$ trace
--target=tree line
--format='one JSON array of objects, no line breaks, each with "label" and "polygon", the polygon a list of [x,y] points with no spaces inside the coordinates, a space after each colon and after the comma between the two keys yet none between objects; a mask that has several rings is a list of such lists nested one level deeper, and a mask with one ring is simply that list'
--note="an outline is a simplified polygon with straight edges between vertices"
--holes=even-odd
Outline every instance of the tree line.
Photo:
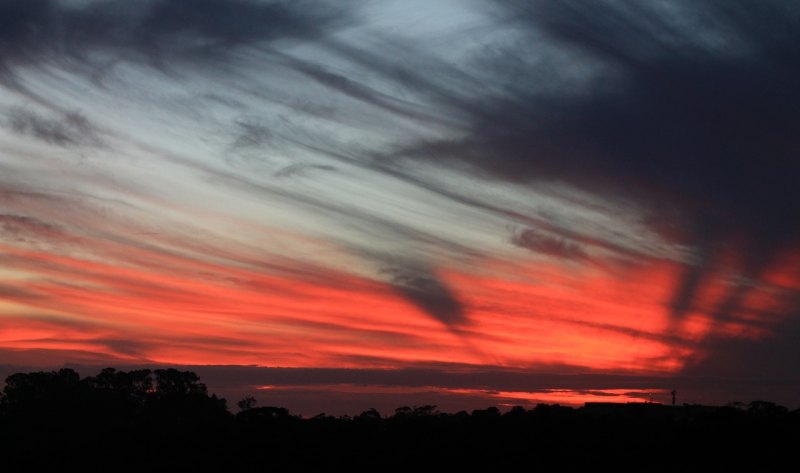
[{"label": "tree line", "polygon": [[542,403],[533,408],[515,407],[503,413],[496,407],[456,413],[441,413],[433,405],[400,407],[386,417],[373,408],[354,416],[300,418],[282,407],[260,406],[250,397],[238,401],[236,414],[229,410],[226,400],[210,393],[195,372],[167,369],[122,371],[107,367],[95,376],[83,377],[71,369],[47,372],[16,373],[8,377],[0,399],[0,455],[4,471],[62,471],[79,467],[85,471],[139,471],[145,468],[167,471],[258,471],[270,469],[277,471],[356,471],[405,468],[428,469],[478,468],[487,471],[516,471],[522,463],[529,469],[575,471],[607,465],[623,471],[668,471],[775,470],[792,456],[800,439],[800,413],[766,401],[720,407],[696,406],[647,406],[603,405],[578,409]]}]

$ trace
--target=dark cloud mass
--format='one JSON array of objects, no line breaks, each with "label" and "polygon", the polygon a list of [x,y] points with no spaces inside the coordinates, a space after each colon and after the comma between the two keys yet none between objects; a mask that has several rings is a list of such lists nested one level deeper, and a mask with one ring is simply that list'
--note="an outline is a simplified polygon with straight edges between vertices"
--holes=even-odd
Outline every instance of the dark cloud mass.
[{"label": "dark cloud mass", "polygon": [[67,147],[82,145],[94,145],[99,144],[99,140],[87,118],[79,113],[66,113],[59,117],[53,118],[45,117],[31,111],[23,109],[14,109],[9,113],[8,126],[16,133],[33,137],[50,144]]},{"label": "dark cloud mass", "polygon": [[13,67],[17,65],[37,65],[48,62],[72,59],[79,64],[91,64],[93,52],[111,54],[97,65],[118,59],[142,60],[159,67],[168,67],[177,59],[220,57],[231,54],[236,46],[254,45],[277,39],[309,38],[320,34],[332,15],[325,13],[323,6],[310,7],[303,2],[265,2],[242,0],[146,0],[134,2],[123,0],[104,0],[77,3],[64,0],[4,0],[0,5],[0,71],[4,76],[13,75]]},{"label": "dark cloud mass", "polygon": [[573,259],[584,259],[588,257],[587,253],[577,244],[564,239],[546,235],[539,232],[533,229],[526,229],[513,235],[510,241],[515,245],[529,250],[533,252],[562,258]]},{"label": "dark cloud mass", "polygon": [[59,228],[55,226],[32,217],[6,214],[0,214],[0,240],[9,239],[22,242],[31,240],[42,237],[50,237],[61,236],[63,232]]},{"label": "dark cloud mass", "polygon": [[800,97],[794,84],[800,73],[800,56],[795,47],[798,29],[790,27],[797,18],[797,8],[786,3],[763,2],[761,8],[750,9],[740,2],[711,2],[703,16],[714,25],[730,29],[748,48],[726,45],[716,52],[696,43],[702,32],[692,31],[690,25],[673,25],[658,17],[659,12],[637,3],[554,2],[541,4],[527,17],[531,27],[541,28],[568,54],[580,51],[611,67],[618,77],[613,87],[598,87],[576,97],[556,93],[544,95],[534,92],[491,104],[485,117],[475,117],[475,131],[469,139],[457,144],[452,156],[465,152],[463,158],[499,176],[517,179],[559,178],[585,185],[603,184],[623,193],[631,191],[686,199],[686,204],[706,218],[733,225],[732,217],[753,232],[796,231],[796,223],[786,225],[783,211],[800,206],[800,194],[793,182],[797,166],[797,115]]},{"label": "dark cloud mass", "polygon": [[397,267],[385,268],[381,271],[390,276],[392,285],[399,295],[405,298],[436,319],[450,328],[455,328],[467,321],[465,310],[450,288],[430,270],[419,266],[409,266],[405,267]]},{"label": "dark cloud mass", "polygon": [[[558,49],[561,62],[585,65],[582,87],[558,87],[562,69],[535,59],[536,50],[516,42],[481,56],[477,63],[491,66],[500,81],[513,81],[500,93],[451,103],[471,119],[472,125],[462,139],[427,140],[400,152],[409,158],[462,161],[485,175],[514,182],[561,181],[603,194],[635,199],[655,212],[656,232],[668,227],[685,229],[681,243],[693,245],[700,256],[678,286],[672,306],[678,319],[691,307],[696,286],[732,246],[746,256],[734,270],[748,277],[759,277],[782,251],[798,247],[800,230],[800,188],[797,184],[800,144],[800,90],[796,86],[800,76],[800,6],[792,2],[668,2],[664,3],[567,1],[563,2],[511,2],[505,6],[526,45],[546,45]],[[522,236],[514,244],[558,250],[552,241]],[[741,299],[740,288],[732,288],[728,301]]]}]

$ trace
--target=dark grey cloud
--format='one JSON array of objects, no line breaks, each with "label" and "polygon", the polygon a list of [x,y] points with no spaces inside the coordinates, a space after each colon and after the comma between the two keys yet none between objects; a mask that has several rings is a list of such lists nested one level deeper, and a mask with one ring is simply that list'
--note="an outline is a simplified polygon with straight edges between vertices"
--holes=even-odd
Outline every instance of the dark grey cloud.
[{"label": "dark grey cloud", "polygon": [[301,2],[275,2],[248,0],[145,0],[134,2],[122,0],[101,0],[77,3],[64,0],[4,0],[0,5],[0,72],[8,80],[15,65],[71,60],[77,65],[95,66],[91,53],[109,53],[112,59],[145,61],[155,66],[168,68],[174,60],[222,58],[233,53],[236,47],[260,44],[274,40],[312,38],[320,35],[331,21],[343,19],[331,6]]},{"label": "dark grey cloud", "polygon": [[426,111],[422,106],[405,101],[393,96],[379,91],[360,82],[357,78],[353,78],[327,70],[316,64],[283,55],[283,59],[290,67],[332,90],[338,92],[358,101],[397,115],[417,120],[422,120],[431,122],[440,121],[437,116]]},{"label": "dark grey cloud", "polygon": [[498,391],[540,391],[552,389],[600,390],[613,389],[665,389],[673,385],[674,380],[669,377],[609,374],[600,372],[590,372],[569,366],[546,367],[553,371],[531,370],[493,366],[479,366],[460,364],[433,364],[415,367],[388,369],[308,368],[291,368],[244,366],[189,366],[203,376],[210,385],[273,385],[304,386],[342,384],[421,387],[437,387],[451,389],[465,388]]},{"label": "dark grey cloud", "polygon": [[392,286],[396,292],[437,320],[452,329],[456,328],[468,321],[465,309],[454,293],[432,270],[420,265],[402,265],[382,268],[382,272],[390,276]]},{"label": "dark grey cloud", "polygon": [[[614,396],[603,390],[623,390],[638,396],[643,389],[663,393],[653,396],[660,402],[670,402],[669,391],[677,389],[679,403],[701,403],[721,405],[732,401],[773,400],[792,408],[800,407],[800,399],[797,395],[800,380],[765,376],[757,377],[687,373],[674,376],[624,375],[588,371],[569,366],[552,366],[547,370],[531,370],[492,366],[479,366],[452,364],[432,364],[428,366],[386,369],[290,368],[247,366],[184,366],[180,368],[197,372],[210,391],[228,398],[231,403],[248,395],[256,395],[262,403],[288,407],[295,413],[313,415],[321,411],[339,414],[356,414],[369,407],[377,407],[390,413],[400,405],[396,392],[380,393],[379,387],[409,389],[402,396],[402,404],[436,404],[444,412],[454,412],[463,408],[484,408],[500,401],[491,395],[500,392],[544,393],[563,390],[598,396]],[[122,370],[144,368],[157,369],[163,366],[134,364],[122,359],[92,359],[90,354],[79,353],[63,359],[74,359],[76,364],[65,364],[84,375],[93,375],[109,361]],[[17,356],[13,351],[0,350],[5,362],[0,368],[0,380],[13,373],[61,368],[51,364],[33,362],[15,363]],[[356,386],[351,392],[330,390],[330,386]],[[474,390],[473,395],[443,390]],[[269,386],[268,390],[256,391],[258,386]],[[29,358],[36,350],[22,352]],[[43,359],[52,363],[52,359],[43,354]]]},{"label": "dark grey cloud", "polygon": [[514,233],[511,238],[511,243],[519,247],[527,249],[533,252],[562,258],[582,260],[588,258],[588,255],[580,245],[562,238],[547,235],[533,229],[525,229],[521,231]]},{"label": "dark grey cloud", "polygon": [[25,239],[33,235],[61,235],[60,229],[56,226],[30,216],[26,216],[9,214],[0,214],[0,236],[7,237],[18,240]]},{"label": "dark grey cloud", "polygon": [[8,113],[6,125],[16,134],[29,136],[53,145],[68,147],[95,145],[99,145],[100,141],[94,127],[85,116],[77,112],[64,113],[55,117],[47,117],[29,110],[21,108],[14,108]]},{"label": "dark grey cloud", "polygon": [[666,345],[675,348],[695,350],[699,347],[700,343],[688,339],[678,334],[668,332],[653,332],[612,324],[582,320],[558,319],[562,322],[581,327],[587,327],[613,333],[624,335],[630,337],[634,340],[648,340]]},{"label": "dark grey cloud", "polygon": [[288,177],[307,174],[310,171],[334,171],[337,169],[333,166],[329,165],[315,164],[295,163],[284,167],[275,172],[275,177],[285,178]]},{"label": "dark grey cloud", "polygon": [[245,120],[241,120],[236,122],[235,126],[236,130],[236,135],[231,145],[233,149],[261,148],[273,141],[274,135],[267,127],[262,124],[256,122]]},{"label": "dark grey cloud", "polygon": [[[507,84],[500,92],[479,94],[471,98],[451,95],[449,104],[472,122],[461,138],[423,141],[396,151],[407,158],[459,162],[488,177],[520,183],[548,180],[566,182],[597,193],[635,199],[655,213],[656,230],[671,227],[682,229],[681,243],[693,245],[700,256],[675,290],[672,312],[678,321],[694,306],[697,287],[711,272],[723,253],[734,249],[745,257],[734,270],[757,279],[783,250],[800,247],[800,187],[797,183],[800,143],[800,92],[794,84],[800,79],[800,5],[782,1],[734,1],[694,2],[679,0],[661,3],[571,1],[557,2],[508,2],[500,15],[523,39],[477,54],[472,73],[477,78],[480,66],[496,73],[490,81]],[[558,87],[570,66],[585,67],[579,87]],[[718,310],[737,311],[742,289],[734,286]],[[558,50],[561,62],[542,62],[536,55],[543,47]],[[532,246],[548,246],[535,238]]]},{"label": "dark grey cloud", "polygon": [[39,293],[15,286],[3,284],[0,284],[0,300],[21,301],[34,301],[39,299],[43,296]]},{"label": "dark grey cloud", "polygon": [[[330,369],[308,368],[276,368],[237,366],[201,366],[193,367],[210,387],[239,387],[240,394],[255,386],[306,386],[312,389],[316,386],[335,385],[378,386],[483,390],[487,392],[543,392],[555,390],[569,390],[597,395],[604,390],[624,390],[634,392],[641,390],[655,390],[665,393],[655,400],[669,402],[669,390],[678,389],[678,402],[720,404],[738,400],[770,399],[793,408],[800,405],[797,389],[800,385],[800,379],[764,375],[755,380],[742,373],[684,373],[671,376],[658,376],[627,374],[613,374],[568,366],[543,366],[535,370],[494,366],[477,366],[454,364],[432,364],[425,366],[388,369]],[[458,404],[458,400],[442,396],[439,406],[448,411]],[[387,407],[396,408],[397,394],[386,395]],[[499,400],[485,396],[480,399],[483,407],[496,404]],[[308,401],[309,407],[319,409],[319,398]],[[349,396],[351,402],[359,396]],[[341,401],[348,401],[346,394]]]},{"label": "dark grey cloud", "polygon": [[[0,366],[0,379],[4,380],[6,376],[19,372],[56,368],[53,360],[69,360],[74,363],[81,363],[87,366],[106,366],[110,364],[117,366],[125,366],[130,364],[130,360],[123,358],[117,358],[113,355],[96,351],[86,351],[78,349],[34,349],[0,348],[0,357],[4,364]],[[98,370],[92,369],[86,371],[95,374]]]},{"label": "dark grey cloud", "polygon": [[[581,394],[585,394],[589,395],[605,397],[616,397],[620,396],[620,394],[602,391],[590,390],[578,390],[577,392]],[[629,394],[631,393],[627,393],[625,394]]]},{"label": "dark grey cloud", "polygon": [[[800,99],[791,79],[800,72],[800,58],[789,45],[796,44],[797,28],[788,29],[794,16],[785,2],[764,2],[762,15],[746,8],[747,2],[730,2],[709,4],[709,20],[728,25],[758,51],[751,55],[736,51],[710,52],[690,40],[675,45],[662,39],[669,33],[689,35],[693,31],[675,32],[653,11],[636,3],[562,2],[536,4],[538,8],[530,13],[530,26],[541,28],[568,53],[578,50],[614,67],[621,78],[614,88],[599,88],[575,97],[537,94],[515,97],[514,103],[497,101],[485,119],[477,118],[469,145],[477,145],[466,159],[492,173],[514,179],[556,178],[624,193],[632,191],[668,197],[672,201],[683,195],[686,205],[710,208],[696,210],[719,225],[707,224],[706,232],[720,231],[734,216],[755,231],[765,223],[764,231],[785,231],[784,209],[775,208],[777,204],[798,205],[798,191],[786,173],[796,169],[796,161],[790,159],[798,125],[792,118],[800,105]],[[484,159],[479,158],[484,151],[493,151]]]},{"label": "dark grey cloud", "polygon": [[[696,356],[688,362],[683,371],[686,376],[701,376],[705,374],[713,374],[719,377],[749,379],[756,383],[778,379],[800,381],[800,312],[796,308],[794,312],[771,314],[774,320],[763,322],[764,324],[777,321],[777,327],[763,339],[741,338],[732,338],[721,336],[713,336],[704,345],[704,350],[698,351]],[[794,307],[799,307],[797,300]],[[765,329],[764,325],[757,328]],[[795,299],[800,299],[796,294]]]},{"label": "dark grey cloud", "polygon": [[110,350],[116,355],[134,357],[139,360],[145,361],[148,360],[145,353],[150,347],[148,343],[131,339],[115,338],[98,338],[90,340],[93,343],[104,346]]}]

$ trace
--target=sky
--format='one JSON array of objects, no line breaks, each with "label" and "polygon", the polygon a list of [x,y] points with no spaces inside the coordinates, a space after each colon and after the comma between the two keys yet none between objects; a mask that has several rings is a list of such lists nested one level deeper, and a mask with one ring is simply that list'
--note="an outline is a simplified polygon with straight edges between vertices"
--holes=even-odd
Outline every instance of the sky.
[{"label": "sky", "polygon": [[667,402],[676,388],[679,402],[712,403],[765,399],[800,407],[800,48],[800,5],[790,1],[584,1],[388,0],[384,1],[148,0],[0,0],[0,373],[74,365],[91,375],[104,366],[185,366],[196,370],[211,389],[233,400],[244,394],[306,414],[433,404],[450,411],[476,407],[642,400]]}]

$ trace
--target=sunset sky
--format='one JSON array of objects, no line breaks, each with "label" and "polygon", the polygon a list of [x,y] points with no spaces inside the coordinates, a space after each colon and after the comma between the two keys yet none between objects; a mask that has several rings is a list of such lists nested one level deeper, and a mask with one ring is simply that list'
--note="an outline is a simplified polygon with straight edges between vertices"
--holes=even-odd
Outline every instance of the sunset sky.
[{"label": "sunset sky", "polygon": [[447,410],[477,407],[654,399],[669,403],[669,390],[678,389],[680,402],[719,403],[765,399],[800,407],[800,5],[791,1],[584,1],[382,0],[349,2],[230,0],[0,0],[0,372],[77,366],[87,376],[104,367],[187,365],[232,404],[243,393],[306,414],[434,403]]}]

